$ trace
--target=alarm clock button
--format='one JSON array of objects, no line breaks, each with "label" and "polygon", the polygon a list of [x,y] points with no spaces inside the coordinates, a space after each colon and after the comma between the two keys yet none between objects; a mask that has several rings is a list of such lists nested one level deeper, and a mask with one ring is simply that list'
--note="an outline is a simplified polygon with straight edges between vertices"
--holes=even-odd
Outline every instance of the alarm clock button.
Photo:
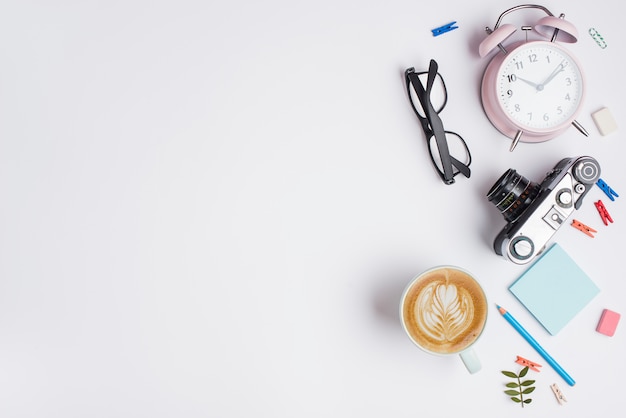
[{"label": "alarm clock button", "polygon": [[511,24],[503,24],[494,31],[488,35],[488,37],[481,42],[479,46],[479,55],[481,58],[486,56],[488,54],[506,39],[513,34],[516,30],[515,26]]}]

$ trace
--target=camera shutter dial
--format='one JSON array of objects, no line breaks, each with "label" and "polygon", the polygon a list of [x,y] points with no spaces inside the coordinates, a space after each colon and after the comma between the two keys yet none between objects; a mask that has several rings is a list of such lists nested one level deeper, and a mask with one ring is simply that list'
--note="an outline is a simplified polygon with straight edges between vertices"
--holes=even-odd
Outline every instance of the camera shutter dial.
[{"label": "camera shutter dial", "polygon": [[557,204],[562,207],[567,208],[571,207],[573,198],[572,197],[572,193],[570,189],[563,189],[558,192],[558,193],[556,197]]},{"label": "camera shutter dial", "polygon": [[511,240],[510,247],[510,251],[512,256],[519,260],[523,260],[527,259],[533,255],[534,251],[534,245],[531,239],[525,236],[519,236]]},{"label": "camera shutter dial", "polygon": [[598,163],[595,159],[588,157],[583,158],[576,163],[573,170],[574,177],[579,181],[584,184],[593,184],[599,179],[600,175],[600,167]]}]

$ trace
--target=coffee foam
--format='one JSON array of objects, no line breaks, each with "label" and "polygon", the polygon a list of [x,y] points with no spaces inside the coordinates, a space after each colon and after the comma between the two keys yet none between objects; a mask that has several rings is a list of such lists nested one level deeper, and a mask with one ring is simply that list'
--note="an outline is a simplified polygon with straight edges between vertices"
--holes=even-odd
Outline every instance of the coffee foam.
[{"label": "coffee foam", "polygon": [[405,327],[408,333],[415,342],[424,349],[435,353],[448,354],[462,351],[474,342],[482,331],[486,319],[487,309],[486,299],[480,285],[467,273],[451,267],[436,269],[426,273],[414,282],[407,290],[405,294],[402,314]]}]

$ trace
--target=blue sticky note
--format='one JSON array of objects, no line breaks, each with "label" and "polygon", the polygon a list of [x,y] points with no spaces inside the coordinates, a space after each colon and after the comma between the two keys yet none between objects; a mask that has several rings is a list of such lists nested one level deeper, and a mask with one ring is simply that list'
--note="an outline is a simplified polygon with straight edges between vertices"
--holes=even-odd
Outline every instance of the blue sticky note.
[{"label": "blue sticky note", "polygon": [[555,335],[583,308],[601,291],[595,284],[565,251],[558,244],[554,244],[508,288],[543,326],[550,334]]}]

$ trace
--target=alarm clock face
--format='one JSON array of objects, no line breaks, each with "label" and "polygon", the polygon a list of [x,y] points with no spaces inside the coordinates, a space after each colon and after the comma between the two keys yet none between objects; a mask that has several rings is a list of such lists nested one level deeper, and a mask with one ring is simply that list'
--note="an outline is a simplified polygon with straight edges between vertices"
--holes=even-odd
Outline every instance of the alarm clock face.
[{"label": "alarm clock face", "polygon": [[496,80],[497,101],[505,115],[520,129],[527,132],[548,132],[558,130],[572,122],[583,99],[583,76],[576,60],[562,48],[550,42],[539,41],[523,44],[507,54],[499,68]]}]

